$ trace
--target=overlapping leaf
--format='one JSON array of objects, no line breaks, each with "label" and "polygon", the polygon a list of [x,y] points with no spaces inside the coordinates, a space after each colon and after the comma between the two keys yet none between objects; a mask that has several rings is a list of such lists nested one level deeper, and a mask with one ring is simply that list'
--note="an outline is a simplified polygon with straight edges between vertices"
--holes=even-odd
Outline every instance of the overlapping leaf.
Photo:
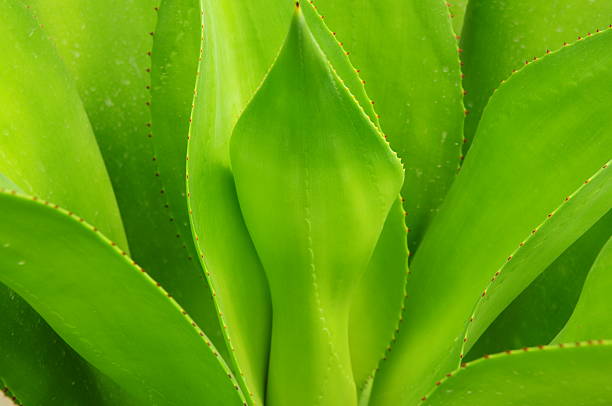
[{"label": "overlapping leaf", "polygon": [[[465,75],[464,84],[467,94],[465,99],[466,107],[470,112],[466,119],[465,134],[469,146],[475,135],[480,118],[489,98],[500,82],[510,76],[513,70],[519,69],[526,63],[544,55],[549,50],[555,50],[582,37],[588,36],[612,23],[612,3],[606,0],[593,0],[586,3],[581,0],[555,0],[547,1],[513,0],[509,1],[471,0],[467,9],[461,42],[463,67]],[[583,69],[590,65],[583,65]]]},{"label": "overlapping leaf", "polygon": [[298,8],[284,46],[267,77],[236,125],[231,142],[231,161],[241,209],[269,281],[273,308],[272,341],[269,370],[267,402],[272,405],[297,404],[356,404],[356,394],[348,348],[348,328],[351,294],[366,269],[392,203],[396,200],[403,180],[402,168],[399,160],[339,79],[315,40]]},{"label": "overlapping leaf", "polygon": [[406,179],[402,194],[407,214],[406,221],[411,230],[409,235],[410,249],[414,251],[454,179],[461,155],[463,115],[461,82],[456,40],[451,27],[447,6],[441,1],[400,0],[380,1],[316,0],[316,5],[327,23],[350,53],[350,57],[365,81],[367,90],[380,116],[381,127],[394,149],[402,159],[406,169]]},{"label": "overlapping leaf", "polygon": [[0,268],[0,280],[20,295],[83,357],[141,401],[156,404],[242,404],[241,393],[231,374],[208,339],[167,295],[123,251],[78,217],[40,200],[2,191],[0,195]]},{"label": "overlapping leaf", "polygon": [[[462,333],[473,309],[474,303],[495,273],[521,243],[549,214],[607,161],[612,147],[612,122],[609,118],[605,101],[612,96],[612,73],[608,68],[612,56],[606,51],[612,44],[612,31],[608,31],[564,49],[525,68],[499,89],[489,104],[479,128],[479,135],[443,206],[414,260],[409,281],[405,320],[397,342],[379,373],[372,392],[373,405],[409,404],[422,395],[425,388],[459,362],[459,344],[464,337]],[[600,189],[593,192],[601,199],[588,200],[580,216],[567,220],[572,226],[562,238],[550,237],[540,262],[532,265],[541,272],[609,209],[611,184],[605,179]],[[581,69],[584,60],[596,60],[588,71]],[[475,196],[479,205],[474,207]]]},{"label": "overlapping leaf", "polygon": [[517,351],[510,354],[503,353],[473,362],[445,379],[433,393],[425,399],[424,405],[455,406],[490,405],[517,406],[527,405],[534,406],[548,406],[552,404],[563,406],[585,405],[600,406],[608,405],[612,400],[612,387],[609,382],[612,372],[612,348],[610,342],[599,341],[595,343],[580,343],[558,347],[543,347]]}]

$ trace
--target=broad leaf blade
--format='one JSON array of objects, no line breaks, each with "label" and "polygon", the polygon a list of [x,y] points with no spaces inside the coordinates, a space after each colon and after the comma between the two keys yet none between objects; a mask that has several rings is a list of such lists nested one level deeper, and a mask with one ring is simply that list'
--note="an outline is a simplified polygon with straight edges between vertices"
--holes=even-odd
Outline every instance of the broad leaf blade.
[{"label": "broad leaf blade", "polygon": [[159,287],[118,248],[82,220],[40,200],[1,191],[0,196],[0,280],[23,297],[79,354],[141,401],[164,404],[241,404],[241,394],[232,376],[208,340],[163,290]]},{"label": "broad leaf blade", "polygon": [[86,114],[74,84],[49,40],[24,5],[15,0],[1,0],[0,5],[0,51],[4,61],[0,66],[0,171],[27,192],[61,204],[85,218],[127,250],[127,245],[113,191]]},{"label": "broad leaf blade", "polygon": [[[185,232],[184,227],[178,229],[176,224],[180,219],[175,213],[182,208],[172,206],[166,196],[165,181],[157,163],[159,158],[151,141],[154,136],[150,109],[151,95],[151,53],[156,30],[158,1],[136,0],[128,2],[117,0],[105,1],[65,0],[60,8],[54,0],[27,0],[28,4],[54,43],[76,83],[105,161],[115,192],[133,257],[178,298],[187,298],[185,306],[190,305],[197,320],[206,319],[199,307],[201,303],[197,298],[190,296],[192,292],[205,292],[204,283],[201,279],[201,271],[191,253],[183,247],[183,242],[175,236]],[[184,291],[185,285],[177,282],[177,275],[201,284],[201,288]],[[178,174],[170,175],[169,182]]]},{"label": "broad leaf blade", "polygon": [[588,275],[582,292],[573,313],[564,328],[554,340],[556,343],[568,341],[593,340],[595,336],[606,337],[612,337],[610,290],[612,286],[612,238],[609,238],[596,259]]},{"label": "broad leaf blade", "polygon": [[466,14],[461,43],[465,88],[467,92],[465,102],[470,114],[466,117],[465,134],[467,141],[471,144],[484,108],[493,92],[499,85],[501,81],[509,77],[513,71],[521,68],[525,63],[543,55],[549,50],[556,50],[563,46],[564,42],[572,43],[580,36],[584,37],[611,24],[612,2],[605,0],[592,0],[587,3],[582,0],[558,0],[546,1],[516,0],[508,1],[470,0]]},{"label": "broad leaf blade", "polygon": [[568,406],[582,405],[597,406],[609,405],[612,401],[612,386],[609,379],[612,374],[612,343],[602,341],[598,343],[578,343],[574,345],[564,345],[565,348],[553,347],[534,348],[496,355],[475,361],[443,381],[422,405],[457,406],[487,405],[514,406],[547,406],[551,405]]},{"label": "broad leaf blade", "polygon": [[241,209],[269,281],[273,308],[272,341],[267,392],[269,404],[357,404],[348,348],[348,326],[351,294],[366,268],[392,204],[396,200],[403,178],[400,161],[336,74],[315,40],[298,8],[284,46],[268,75],[235,127],[231,142],[231,160]]},{"label": "broad leaf blade", "polygon": [[[467,352],[484,331],[507,305],[558,257],[562,254],[565,247],[569,247],[576,237],[588,231],[589,227],[610,210],[612,198],[612,172],[604,168],[574,193],[558,208],[552,212],[545,222],[539,225],[519,246],[508,258],[504,264],[491,276],[491,280],[484,289],[471,315],[463,340],[462,355]],[[546,309],[534,307],[531,312],[540,312]]]},{"label": "broad leaf blade", "polygon": [[[612,72],[608,69],[612,56],[607,50],[612,46],[612,31],[607,31],[560,51],[526,67],[500,88],[491,101],[479,128],[480,139],[476,141],[441,210],[413,262],[406,304],[405,321],[396,344],[379,372],[373,388],[373,405],[409,404],[422,395],[423,388],[458,363],[459,351],[454,349],[463,337],[464,324],[469,318],[475,302],[493,275],[538,224],[609,159],[609,152],[612,148],[612,124],[605,101],[612,96]],[[576,234],[555,242],[557,256],[607,211],[606,193],[602,192],[602,201],[590,201],[596,208],[577,223],[571,223]],[[585,60],[597,60],[588,71],[581,69]],[[478,198],[478,207],[473,206],[474,198]]]},{"label": "broad leaf blade", "polygon": [[409,235],[410,250],[414,252],[429,223],[434,216],[456,174],[461,153],[463,120],[464,114],[457,44],[450,22],[448,8],[443,1],[402,0],[382,1],[360,0],[316,0],[317,8],[325,17],[325,21],[343,43],[353,62],[366,82],[366,88],[380,116],[381,128],[406,167],[406,178],[402,193],[407,213],[406,221],[411,231]]},{"label": "broad leaf blade", "polygon": [[465,359],[470,360],[478,358],[486,354],[491,354],[510,349],[517,349],[549,343],[561,330],[571,315],[580,295],[586,277],[597,255],[609,237],[612,226],[612,212],[608,212],[587,232],[570,247],[541,274],[503,311],[487,329],[470,350]]}]

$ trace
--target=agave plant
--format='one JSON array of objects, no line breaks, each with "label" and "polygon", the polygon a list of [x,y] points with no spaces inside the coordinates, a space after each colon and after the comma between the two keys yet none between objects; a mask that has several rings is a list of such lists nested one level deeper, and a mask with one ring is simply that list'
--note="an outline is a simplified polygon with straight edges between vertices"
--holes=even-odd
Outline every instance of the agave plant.
[{"label": "agave plant", "polygon": [[474,0],[449,5],[437,0],[220,1],[216,0],[0,0],[0,309],[0,383],[13,403],[27,405],[458,405],[612,405],[612,251],[612,178],[608,167],[612,149],[612,28],[612,2],[605,0],[580,1]]}]

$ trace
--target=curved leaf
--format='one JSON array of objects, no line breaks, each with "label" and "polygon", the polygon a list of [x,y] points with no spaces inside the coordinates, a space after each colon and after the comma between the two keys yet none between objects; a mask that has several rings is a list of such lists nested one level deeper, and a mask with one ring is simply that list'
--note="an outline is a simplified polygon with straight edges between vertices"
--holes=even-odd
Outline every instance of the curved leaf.
[{"label": "curved leaf", "polygon": [[[299,404],[357,404],[348,348],[348,328],[351,294],[367,266],[392,204],[397,197],[403,180],[401,163],[364,112],[341,82],[315,40],[298,8],[284,46],[268,75],[235,127],[230,146],[231,160],[241,209],[266,273],[270,287],[273,311],[272,338],[267,402],[272,405]],[[295,365],[305,366],[296,370]]]},{"label": "curved leaf", "polygon": [[457,406],[485,405],[516,406],[547,406],[551,405],[568,406],[582,405],[597,406],[609,405],[612,401],[612,387],[609,382],[612,371],[612,342],[602,340],[597,343],[580,343],[558,347],[541,347],[494,355],[468,364],[442,381],[434,392],[425,399],[424,405]]},{"label": "curved leaf", "polygon": [[[198,261],[189,223],[186,190],[186,170],[187,140],[197,71],[199,63],[201,35],[201,16],[199,0],[163,0],[159,9],[151,60],[151,85],[152,141],[157,159],[158,171],[156,175],[161,179],[173,221],[176,225],[176,235],[168,236],[173,238],[174,255],[178,255],[175,265],[178,269],[174,272],[165,274],[160,280],[166,289],[173,293],[177,300],[203,328],[226,359],[227,351],[220,328],[214,303],[203,272]],[[179,251],[179,244],[184,248],[184,252]]]},{"label": "curved leaf", "polygon": [[[289,26],[293,2],[282,0],[264,0],[254,3],[221,2],[207,0],[202,4],[205,10],[204,23],[203,59],[199,70],[202,77],[197,86],[188,151],[188,193],[192,225],[203,265],[213,292],[230,352],[231,362],[246,393],[252,394],[252,401],[261,404],[263,399],[270,334],[270,298],[264,273],[247,231],[239,208],[230,166],[229,141],[234,126],[276,57]],[[310,4],[305,5],[304,14],[319,44],[338,73],[352,90],[356,100],[375,121],[375,114],[361,83],[345,54]]]},{"label": "curved leaf", "polygon": [[612,337],[610,290],[612,286],[612,238],[609,238],[596,259],[588,275],[582,292],[573,313],[561,332],[553,341],[557,343],[567,341],[592,340],[595,336]]},{"label": "curved leaf", "polygon": [[470,112],[465,121],[465,137],[468,142],[472,142],[484,108],[493,92],[499,85],[501,81],[533,59],[545,54],[549,50],[554,50],[563,46],[564,42],[572,42],[581,36],[586,36],[611,24],[612,2],[605,0],[589,0],[588,4],[581,0],[554,0],[546,1],[514,0],[508,1],[470,0],[466,13],[461,42],[464,78],[464,86],[467,92],[465,99],[466,107]]},{"label": "curved leaf", "polygon": [[37,199],[0,191],[0,280],[24,298],[70,346],[101,371],[143,402],[166,404],[241,404],[241,395],[233,377],[208,339],[155,282],[120,249],[81,219],[55,206]]},{"label": "curved leaf", "polygon": [[350,313],[349,335],[352,369],[359,390],[363,388],[367,380],[371,378],[378,363],[384,356],[386,350],[396,333],[400,318],[406,291],[406,278],[408,274],[408,252],[406,244],[406,228],[404,220],[405,216],[401,200],[397,199],[390,211],[366,271],[357,285],[353,295]]},{"label": "curved leaf", "polygon": [[608,238],[612,227],[612,212],[608,212],[596,224],[561,255],[520,294],[491,324],[466,355],[465,360],[472,360],[487,354],[491,354],[510,349],[517,349],[549,343],[561,330],[571,315],[578,299],[588,273],[597,255]]},{"label": "curved leaf", "polygon": [[[608,160],[612,144],[612,121],[607,113],[607,101],[612,95],[612,71],[608,69],[612,56],[607,50],[612,46],[612,29],[566,48],[524,68],[501,87],[491,100],[479,127],[477,140],[412,263],[404,320],[397,342],[378,373],[372,392],[373,405],[410,404],[420,397],[426,387],[457,364],[465,324],[472,313],[474,304],[491,278],[525,238],[556,207]],[[533,265],[537,275],[605,213],[609,207],[609,186],[606,182],[598,192],[601,200],[588,201],[581,217],[567,220],[568,227],[561,237],[550,236],[550,246]],[[588,71],[581,68],[585,60],[596,60]],[[478,198],[478,206],[474,206],[474,198]]]},{"label": "curved leaf", "polygon": [[[154,136],[151,127],[152,118],[149,105],[151,101],[151,54],[156,26],[159,0],[109,1],[65,0],[60,8],[55,0],[18,0],[29,5],[48,34],[75,80],[107,167],[116,195],[133,257],[176,296],[185,302],[199,322],[201,317],[206,325],[209,318],[198,306],[206,306],[205,301],[193,296],[192,292],[205,292],[205,283],[201,280],[201,270],[190,252],[183,247],[184,243],[176,235],[186,232],[175,224],[181,219],[174,214],[182,208],[172,206],[166,196],[166,190],[161,176],[182,176],[162,173],[157,161],[166,158],[158,157],[151,141]],[[201,286],[198,290],[180,283],[176,275]]]},{"label": "curved leaf", "polygon": [[4,61],[0,66],[0,106],[0,171],[27,192],[57,202],[88,220],[127,250],[127,245],[113,191],[102,159],[81,101],[75,87],[54,48],[27,9],[18,0],[0,0],[0,51]]},{"label": "curved leaf", "polygon": [[376,110],[380,115],[381,128],[388,137],[392,147],[400,156],[406,168],[406,177],[402,195],[405,199],[404,207],[408,213],[406,221],[411,230],[408,237],[410,249],[413,253],[434,216],[456,174],[461,153],[464,110],[462,103],[461,75],[457,51],[457,44],[450,22],[448,9],[443,1],[401,0],[374,1],[368,0],[316,0],[317,7],[324,16],[326,22],[344,44],[352,61],[360,70],[369,94],[374,101]]}]

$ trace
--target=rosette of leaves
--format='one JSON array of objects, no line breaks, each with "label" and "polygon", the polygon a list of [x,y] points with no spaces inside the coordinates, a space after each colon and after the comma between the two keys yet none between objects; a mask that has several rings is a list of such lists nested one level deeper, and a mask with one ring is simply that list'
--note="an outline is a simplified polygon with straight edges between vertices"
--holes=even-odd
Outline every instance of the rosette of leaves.
[{"label": "rosette of leaves", "polygon": [[532,405],[607,405],[612,403],[612,257],[611,228],[612,76],[612,2],[479,0],[449,5],[437,0],[322,0],[298,3],[285,0],[114,0],[100,1],[0,0],[0,310],[0,380],[5,394],[17,404],[30,405]]}]

